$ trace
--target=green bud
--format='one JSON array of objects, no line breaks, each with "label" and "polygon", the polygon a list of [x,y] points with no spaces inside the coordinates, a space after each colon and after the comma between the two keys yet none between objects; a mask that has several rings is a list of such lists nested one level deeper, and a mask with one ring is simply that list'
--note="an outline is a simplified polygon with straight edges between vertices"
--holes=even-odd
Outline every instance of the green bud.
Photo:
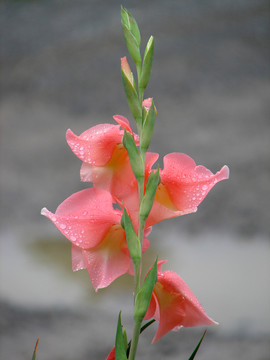
[{"label": "green bud", "polygon": [[155,122],[155,116],[156,116],[154,104],[153,100],[152,99],[152,103],[148,111],[147,110],[146,112],[144,107],[143,116],[143,128],[141,140],[141,148],[143,152],[146,152],[150,144],[152,138]]},{"label": "green bud", "polygon": [[154,38],[155,37],[151,36],[148,41],[145,51],[144,56],[142,70],[139,87],[143,89],[145,89],[146,88],[150,78],[152,67],[154,51]]},{"label": "green bud", "polygon": [[133,136],[125,130],[123,138],[123,144],[126,149],[127,149],[131,166],[131,167],[136,178],[137,179],[143,178],[144,176],[144,168],[143,161],[137,147],[135,142]]},{"label": "green bud", "polygon": [[134,264],[136,264],[140,261],[141,257],[141,246],[138,238],[134,229],[133,225],[127,212],[124,206],[123,207],[123,213],[121,221],[121,224],[125,231],[127,243],[130,255]]},{"label": "green bud", "polygon": [[141,40],[140,32],[137,24],[133,16],[125,9],[121,7],[121,17],[122,29],[125,41],[129,52],[133,60],[137,66],[141,64],[140,46]]},{"label": "green bud", "polygon": [[140,208],[139,213],[140,218],[144,221],[146,220],[152,208],[157,188],[160,182],[159,168],[154,172],[153,170],[150,174],[147,181],[144,197],[143,197]]},{"label": "green bud", "polygon": [[133,81],[129,81],[132,79],[130,74],[126,72],[122,65],[121,67],[121,71],[123,84],[128,103],[129,107],[134,118],[138,126],[141,126],[142,109],[141,108],[138,97],[135,85],[134,85]]},{"label": "green bud", "polygon": [[115,359],[120,360],[127,360],[126,354],[126,350],[125,341],[126,343],[125,337],[122,331],[121,314],[121,310],[118,317],[117,332],[116,330],[115,349]]},{"label": "green bud", "polygon": [[137,294],[135,299],[134,314],[134,318],[139,321],[141,321],[144,317],[146,313],[149,306],[153,290],[154,287],[157,280],[157,258],[153,266],[150,270],[148,274],[142,287]]}]

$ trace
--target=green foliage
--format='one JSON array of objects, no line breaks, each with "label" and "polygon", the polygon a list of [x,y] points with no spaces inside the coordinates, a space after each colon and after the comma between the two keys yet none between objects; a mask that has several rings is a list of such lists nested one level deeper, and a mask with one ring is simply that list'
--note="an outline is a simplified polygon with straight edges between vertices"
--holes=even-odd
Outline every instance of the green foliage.
[{"label": "green foliage", "polygon": [[137,24],[133,16],[126,9],[121,7],[121,20],[123,33],[126,44],[129,52],[134,62],[137,66],[141,66],[141,59],[140,50],[141,38],[139,29]]},{"label": "green foliage", "polygon": [[207,330],[205,330],[199,342],[191,355],[188,360],[193,360],[195,357],[197,353],[197,351],[198,351],[203,340]]},{"label": "green foliage", "polygon": [[121,221],[121,223],[125,231],[126,235],[126,239],[131,258],[132,258],[133,263],[136,264],[140,263],[141,257],[141,247],[140,243],[133,226],[129,216],[124,206],[123,207],[123,213]]},{"label": "green foliage", "polygon": [[143,197],[139,212],[140,220],[141,218],[144,222],[146,220],[152,208],[157,188],[160,182],[159,167],[156,171],[152,171],[149,176],[147,182],[144,197]]},{"label": "green foliage", "polygon": [[148,309],[154,287],[157,280],[157,260],[156,260],[153,266],[150,270],[146,278],[142,287],[137,294],[135,299],[134,318],[135,320],[142,321]]},{"label": "green foliage", "polygon": [[129,133],[125,131],[123,139],[123,144],[126,149],[127,149],[131,166],[132,169],[135,176],[137,180],[143,178],[144,176],[144,166],[143,161],[137,147],[134,139],[132,135]]},{"label": "green foliage", "polygon": [[139,82],[139,87],[143,89],[144,90],[147,86],[150,79],[152,67],[154,52],[154,38],[155,37],[151,36],[148,41],[145,51],[144,56],[141,76]]},{"label": "green foliage", "polygon": [[127,360],[126,351],[127,346],[126,341],[126,334],[125,329],[123,332],[122,330],[121,315],[121,311],[119,312],[118,321],[116,334],[115,345],[115,359],[118,360]]}]

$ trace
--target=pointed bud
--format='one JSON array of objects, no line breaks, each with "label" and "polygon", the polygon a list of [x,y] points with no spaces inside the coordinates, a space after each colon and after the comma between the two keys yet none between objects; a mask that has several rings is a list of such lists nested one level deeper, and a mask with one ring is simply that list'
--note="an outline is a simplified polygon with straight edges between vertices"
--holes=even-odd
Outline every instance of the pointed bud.
[{"label": "pointed bud", "polygon": [[132,135],[129,133],[125,131],[123,138],[123,144],[126,149],[128,152],[131,167],[136,178],[136,179],[143,178],[144,176],[144,168],[142,159],[137,147],[134,139]]},{"label": "pointed bud", "polygon": [[126,57],[122,57],[124,58],[121,58],[121,69],[132,86],[136,89],[136,85],[134,77],[129,65]]},{"label": "pointed bud", "polygon": [[153,100],[151,98],[151,105],[147,112],[145,107],[142,108],[146,110],[144,111],[143,109],[143,128],[141,140],[141,148],[142,152],[146,152],[150,144],[152,138],[155,122],[155,117],[156,113],[155,112],[155,108]]},{"label": "pointed bud", "polygon": [[142,110],[139,101],[135,83],[133,75],[131,71],[128,63],[126,57],[125,57],[121,59],[121,71],[123,84],[128,103],[132,114],[136,121],[138,126],[141,125]]},{"label": "pointed bud", "polygon": [[139,87],[143,89],[145,89],[146,88],[150,78],[152,67],[154,51],[154,40],[153,36],[151,36],[148,41],[145,51],[144,56],[142,70]]},{"label": "pointed bud", "polygon": [[152,171],[149,176],[147,182],[144,196],[140,207],[139,214],[140,218],[145,222],[152,208],[157,188],[160,182],[159,167],[156,171]]},{"label": "pointed bud", "polygon": [[123,213],[121,221],[121,224],[125,231],[127,243],[130,255],[134,264],[138,264],[139,261],[140,263],[141,255],[141,246],[138,238],[134,229],[133,225],[127,212],[124,206],[123,207]]},{"label": "pointed bud", "polygon": [[127,47],[130,54],[133,60],[137,66],[142,64],[141,63],[140,47],[141,39],[140,32],[137,24],[135,20],[131,14],[125,9],[121,7],[121,17],[122,29]]},{"label": "pointed bud", "polygon": [[134,315],[134,319],[138,321],[142,321],[148,309],[150,302],[153,290],[154,287],[157,280],[157,259],[149,272],[142,287],[138,293],[135,299]]}]

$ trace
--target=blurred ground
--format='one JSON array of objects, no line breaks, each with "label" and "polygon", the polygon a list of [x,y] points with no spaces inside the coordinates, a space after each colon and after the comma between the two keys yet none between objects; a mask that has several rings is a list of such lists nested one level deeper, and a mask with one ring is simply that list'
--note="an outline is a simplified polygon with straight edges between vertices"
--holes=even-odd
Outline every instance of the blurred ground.
[{"label": "blurred ground", "polygon": [[[113,297],[106,291],[95,297],[85,274],[71,274],[69,246],[46,219],[39,215],[41,207],[46,206],[53,211],[70,194],[86,186],[79,183],[80,163],[65,144],[65,130],[70,127],[77,134],[100,122],[112,122],[112,115],[118,113],[131,118],[123,93],[120,75],[120,57],[127,55],[120,28],[120,3],[126,6],[138,20],[145,44],[151,33],[156,38],[155,56],[152,77],[146,96],[153,96],[159,112],[151,150],[160,153],[160,166],[164,154],[171,152],[185,152],[214,172],[226,163],[231,169],[231,179],[217,185],[201,205],[197,213],[160,224],[153,233],[149,258],[154,257],[157,252],[170,260],[172,270],[179,271],[211,315],[222,324],[209,332],[199,359],[231,359],[262,360],[269,359],[270,312],[269,261],[270,250],[269,237],[270,124],[269,119],[269,2],[261,0],[217,1],[149,1],[81,1],[6,1],[1,4],[1,100],[0,104],[1,126],[1,232],[1,359],[29,359],[36,337],[40,336],[40,359],[104,359],[112,343],[119,302],[125,308],[126,299],[121,287],[132,291],[127,277],[112,286]],[[141,342],[150,353],[140,354],[140,358],[173,359],[186,358],[202,332],[196,330],[168,335],[156,346],[148,346],[153,334],[149,329],[150,336]],[[108,305],[105,312],[101,305]]]}]

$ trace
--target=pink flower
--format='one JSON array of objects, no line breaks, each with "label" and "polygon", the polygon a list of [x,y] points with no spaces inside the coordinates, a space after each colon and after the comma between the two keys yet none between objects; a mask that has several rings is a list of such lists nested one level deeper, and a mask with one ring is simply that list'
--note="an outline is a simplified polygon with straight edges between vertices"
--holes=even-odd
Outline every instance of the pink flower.
[{"label": "pink flower", "polygon": [[229,175],[229,170],[227,166],[223,166],[220,171],[215,174],[203,166],[197,166],[193,159],[185,154],[181,153],[172,153],[165,156],[163,160],[164,167],[160,172],[161,181],[156,193],[154,205],[147,221],[147,226],[150,226],[164,219],[178,216],[198,211],[197,210],[197,206],[201,203],[208,193],[216,183],[222,180],[228,179]]},{"label": "pink flower", "polygon": [[[72,266],[74,271],[87,268],[90,277],[94,288],[96,290],[107,286],[118,277],[127,272],[132,273],[133,269],[132,263],[126,242],[125,233],[120,223],[122,215],[122,211],[114,209],[112,203],[112,197],[110,193],[101,189],[90,188],[78,192],[72,195],[61,204],[59,206],[54,214],[45,208],[40,212],[45,216],[49,218],[61,232],[65,236],[72,242]],[[145,237],[143,247],[144,252],[148,246],[148,241]]]},{"label": "pink flower", "polygon": [[81,169],[81,180],[85,182],[92,182],[94,186],[109,191],[114,197],[121,200],[130,194],[130,188],[136,187],[136,180],[133,174],[130,164],[127,151],[122,144],[124,129],[133,135],[135,142],[139,145],[139,139],[137,135],[132,132],[127,119],[117,114],[114,119],[119,125],[105,124],[101,124],[93,127],[84,132],[80,136],[76,136],[71,130],[67,130],[66,137],[68,143],[72,150],[83,162]]},{"label": "pink flower", "polygon": [[176,331],[181,327],[188,327],[208,325],[214,325],[218,324],[207,315],[195,296],[181,277],[172,271],[168,271],[162,272],[162,265],[167,261],[158,261],[158,279],[154,287],[149,307],[145,317],[145,320],[152,318],[159,322],[159,326],[152,342],[153,343],[157,341],[168,332],[172,330]]},{"label": "pink flower", "polygon": [[[83,161],[81,168],[81,180],[85,182],[92,182],[94,187],[104,189],[110,192],[115,200],[121,204],[123,201],[127,208],[138,209],[138,188],[137,183],[130,165],[128,154],[122,143],[124,131],[121,127],[132,134],[137,145],[139,145],[139,139],[137,135],[132,132],[127,119],[119,115],[115,115],[114,120],[120,124],[118,125],[104,124],[95,126],[82,133],[78,138],[71,130],[67,130],[66,139],[73,152]],[[151,171],[151,167],[158,157],[157,153],[146,153],[146,179]]]}]

